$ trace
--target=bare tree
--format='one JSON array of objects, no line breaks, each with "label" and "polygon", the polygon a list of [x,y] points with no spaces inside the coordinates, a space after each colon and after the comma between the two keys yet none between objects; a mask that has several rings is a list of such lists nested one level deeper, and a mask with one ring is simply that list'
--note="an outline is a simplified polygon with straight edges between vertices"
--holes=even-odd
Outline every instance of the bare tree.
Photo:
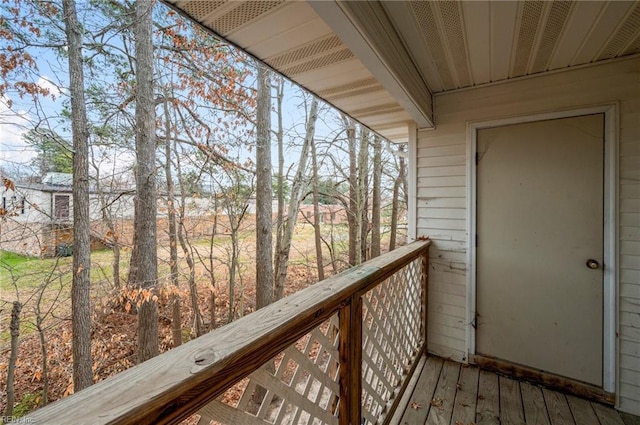
[{"label": "bare tree", "polygon": [[368,245],[367,244],[369,227],[368,214],[368,182],[369,138],[369,130],[361,126],[357,171],[356,222],[357,230],[356,247],[357,265],[367,260]]},{"label": "bare tree", "polygon": [[20,325],[20,315],[22,308],[22,304],[16,300],[13,304],[11,315],[10,327],[11,345],[10,356],[8,365],[6,390],[7,394],[7,402],[5,414],[6,417],[12,417],[13,413],[13,406],[15,398],[15,392],[14,383],[16,362],[17,362]]},{"label": "bare tree", "polygon": [[202,315],[200,311],[198,300],[199,300],[196,279],[196,274],[194,258],[195,256],[195,249],[189,238],[185,223],[186,197],[186,179],[182,171],[182,165],[180,161],[180,156],[177,152],[177,145],[174,141],[174,150],[176,150],[176,167],[178,179],[181,187],[180,193],[181,207],[179,210],[177,235],[189,269],[189,287],[191,306],[194,319],[194,332],[196,337],[204,334],[204,329]]},{"label": "bare tree", "polygon": [[73,363],[73,372],[74,390],[78,391],[93,384],[91,348],[90,271],[91,267],[90,242],[89,187],[88,160],[88,138],[87,117],[84,90],[84,76],[82,52],[82,37],[81,28],[77,18],[75,0],[63,0],[65,31],[68,43],[69,87],[71,102],[73,148],[73,211],[74,239],[72,303]]},{"label": "bare tree", "polygon": [[[276,87],[276,114],[278,120],[276,133],[278,154],[278,168],[276,186],[277,207],[276,230],[276,239],[275,248],[276,256],[278,256],[282,249],[282,243],[284,239],[284,225],[285,203],[285,193],[284,186],[285,182],[284,169],[285,158],[284,151],[283,107],[284,93],[284,78],[278,78],[278,83]],[[276,289],[277,294],[278,262],[276,258],[275,265]]]},{"label": "bare tree", "polygon": [[357,240],[359,236],[357,224],[358,220],[357,195],[358,192],[357,187],[358,182],[357,167],[356,134],[355,124],[353,120],[343,115],[343,122],[346,129],[349,158],[349,168],[348,181],[349,187],[347,215],[349,230],[349,263],[352,267],[357,264],[357,253],[358,249]]},{"label": "bare tree", "polygon": [[[401,190],[406,187],[406,165],[404,156],[398,155],[399,169],[398,175],[394,182],[392,200],[391,222],[390,227],[390,232],[389,251],[395,249],[397,236],[399,214],[400,210],[401,194]],[[405,206],[407,193],[405,189],[404,195]],[[400,153],[403,153],[403,145],[400,148]]]},{"label": "bare tree", "polygon": [[[167,197],[167,212],[169,239],[169,253],[170,277],[172,285],[177,289],[179,288],[178,269],[177,238],[176,213],[176,204],[174,194],[174,188],[172,172],[171,151],[172,153],[172,136],[171,121],[166,100],[163,104],[165,123],[165,170]],[[177,292],[171,296],[172,314],[172,338],[174,347],[178,346],[182,344],[181,314],[180,297]]]},{"label": "bare tree", "polygon": [[380,255],[381,251],[381,189],[382,167],[382,143],[381,139],[378,135],[374,135],[373,148],[374,152],[373,165],[373,182],[372,207],[371,230],[371,257],[374,258]]},{"label": "bare tree", "polygon": [[313,140],[315,136],[315,128],[318,112],[318,102],[317,98],[313,97],[307,117],[304,142],[301,150],[296,173],[292,185],[286,217],[282,225],[283,229],[279,236],[282,238],[279,243],[280,250],[276,252],[277,257],[275,267],[275,298],[279,299],[283,297],[286,278],[293,234],[303,193],[303,189],[306,182],[305,178],[307,165],[307,160]]},{"label": "bare tree", "polygon": [[315,246],[318,281],[324,280],[324,264],[322,246],[322,236],[319,213],[319,191],[317,151],[316,146],[316,141],[312,139],[311,148],[312,170],[312,193],[314,213],[314,219],[313,223],[314,229],[314,240]]},{"label": "bare tree", "polygon": [[271,119],[270,72],[265,66],[258,64],[257,80],[256,155],[256,260],[256,310],[272,303],[274,290],[273,283],[272,228],[272,184],[271,161],[271,143],[270,139],[271,127]]},{"label": "bare tree", "polygon": [[152,2],[138,0],[135,4],[135,21],[133,25],[135,41],[136,77],[135,135],[136,151],[136,193],[134,217],[134,237],[129,276],[129,284],[144,290],[140,303],[138,322],[138,362],[142,362],[158,355],[158,317],[157,304],[154,298],[157,284],[157,249],[156,245],[157,233],[156,215],[157,211],[156,201],[155,142],[155,104],[153,94],[153,79]]}]

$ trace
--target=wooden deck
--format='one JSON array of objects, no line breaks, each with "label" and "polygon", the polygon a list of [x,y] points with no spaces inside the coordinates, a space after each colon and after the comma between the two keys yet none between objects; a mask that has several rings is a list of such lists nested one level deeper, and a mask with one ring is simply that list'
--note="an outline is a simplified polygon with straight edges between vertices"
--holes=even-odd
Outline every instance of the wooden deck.
[{"label": "wooden deck", "polygon": [[407,407],[398,410],[391,423],[403,425],[539,425],[640,425],[639,418],[619,413],[611,407],[529,384],[481,370],[474,366],[462,365],[456,362],[433,356],[428,356],[421,361],[422,370],[417,370],[413,382],[413,391],[409,388],[403,400]]}]

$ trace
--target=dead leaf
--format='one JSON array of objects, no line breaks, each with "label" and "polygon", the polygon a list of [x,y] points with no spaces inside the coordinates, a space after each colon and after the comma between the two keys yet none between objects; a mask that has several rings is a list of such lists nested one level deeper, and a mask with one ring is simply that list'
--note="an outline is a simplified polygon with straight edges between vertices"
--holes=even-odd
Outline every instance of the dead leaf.
[{"label": "dead leaf", "polygon": [[410,406],[411,408],[416,410],[421,408],[422,406],[422,405],[416,402],[411,402]]},{"label": "dead leaf", "polygon": [[13,181],[7,178],[3,177],[2,180],[3,186],[6,188],[4,189],[15,191],[15,185]]},{"label": "dead leaf", "polygon": [[430,402],[431,406],[435,407],[441,410],[444,410],[443,404],[443,400],[439,398],[435,398]]}]

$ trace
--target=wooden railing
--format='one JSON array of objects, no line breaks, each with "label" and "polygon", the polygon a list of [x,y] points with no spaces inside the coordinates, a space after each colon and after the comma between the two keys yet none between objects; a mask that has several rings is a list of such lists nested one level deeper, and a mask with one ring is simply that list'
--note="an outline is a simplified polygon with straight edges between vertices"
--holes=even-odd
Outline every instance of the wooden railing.
[{"label": "wooden railing", "polygon": [[217,423],[231,425],[260,424],[325,424],[354,425],[388,423],[425,347],[427,293],[428,241],[420,241],[397,249],[323,281],[214,331],[37,411],[26,418],[27,423],[58,424],[152,424],[177,423],[196,414],[200,416],[199,424]]}]

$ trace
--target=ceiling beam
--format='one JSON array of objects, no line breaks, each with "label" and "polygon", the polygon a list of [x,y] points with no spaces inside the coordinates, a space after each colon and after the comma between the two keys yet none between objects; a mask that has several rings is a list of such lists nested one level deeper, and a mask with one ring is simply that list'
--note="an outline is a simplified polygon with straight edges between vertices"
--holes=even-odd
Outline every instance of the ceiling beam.
[{"label": "ceiling beam", "polygon": [[380,3],[376,1],[354,2],[312,0],[308,3],[331,28],[398,102],[411,116],[420,128],[434,128],[433,111],[433,99],[431,91],[422,77],[389,17]]}]

